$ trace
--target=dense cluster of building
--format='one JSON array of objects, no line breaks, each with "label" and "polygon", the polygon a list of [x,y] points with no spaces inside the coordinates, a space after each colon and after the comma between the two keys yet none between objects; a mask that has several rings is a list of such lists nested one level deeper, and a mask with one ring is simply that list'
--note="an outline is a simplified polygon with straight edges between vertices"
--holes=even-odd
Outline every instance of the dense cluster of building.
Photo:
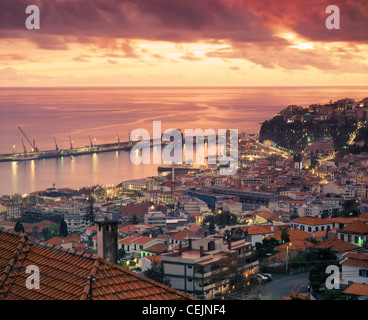
[{"label": "dense cluster of building", "polygon": [[291,105],[287,107],[277,115],[281,117],[286,121],[292,122],[295,121],[320,121],[329,119],[333,117],[338,120],[345,122],[346,117],[360,121],[368,120],[368,97],[360,101],[355,101],[354,99],[348,98],[341,99],[334,102],[331,101],[326,104],[313,104],[307,107],[304,107],[296,105]]},{"label": "dense cluster of building", "polygon": [[[347,293],[364,297],[368,286],[367,242],[368,235],[368,154],[364,153],[320,161],[312,171],[300,165],[301,157],[272,154],[267,149],[262,157],[251,158],[247,155],[235,175],[222,175],[214,168],[183,172],[172,171],[171,175],[126,181],[117,186],[100,188],[99,193],[80,194],[77,190],[52,188],[26,195],[2,196],[0,208],[0,227],[9,231],[16,229],[20,219],[26,234],[38,241],[78,252],[99,256],[142,275],[157,263],[162,265],[165,278],[172,288],[194,297],[214,298],[230,292],[235,285],[228,273],[237,273],[247,278],[267,268],[284,268],[288,260],[298,253],[328,247],[340,257],[341,281],[346,287]],[[273,253],[262,259],[256,254],[257,244],[272,238],[279,242]],[[59,221],[66,222],[68,236],[58,234]],[[357,105],[346,101],[337,103],[337,109]],[[215,220],[224,214],[230,222],[221,224]],[[290,241],[285,242],[282,237],[283,230],[287,232]],[[92,209],[94,222],[86,218]],[[357,107],[365,109],[367,101],[363,101]],[[243,143],[250,145],[250,140],[245,137]],[[292,115],[300,109],[290,108]]]}]

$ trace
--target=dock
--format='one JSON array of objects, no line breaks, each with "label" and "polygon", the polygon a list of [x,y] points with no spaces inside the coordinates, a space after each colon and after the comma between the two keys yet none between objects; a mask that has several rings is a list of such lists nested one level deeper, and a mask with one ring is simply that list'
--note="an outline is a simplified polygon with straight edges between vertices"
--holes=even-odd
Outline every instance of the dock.
[{"label": "dock", "polygon": [[[129,151],[133,147],[140,141],[131,141],[127,142],[112,143],[95,145],[76,148],[62,149],[53,150],[37,151],[18,153],[4,154],[0,154],[0,162],[26,161],[43,159],[69,157],[85,155],[98,153],[118,151]],[[150,146],[153,146],[153,141],[151,138],[150,142]]]}]

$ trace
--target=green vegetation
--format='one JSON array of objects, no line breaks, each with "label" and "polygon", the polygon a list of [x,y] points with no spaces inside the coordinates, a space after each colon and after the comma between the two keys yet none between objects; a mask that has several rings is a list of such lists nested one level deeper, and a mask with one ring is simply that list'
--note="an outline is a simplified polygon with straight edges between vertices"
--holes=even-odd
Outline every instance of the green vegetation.
[{"label": "green vegetation", "polygon": [[146,270],[144,273],[145,276],[151,279],[166,285],[171,286],[170,280],[167,278],[165,276],[163,265],[162,263],[159,263],[155,261],[153,261],[150,269]]},{"label": "green vegetation", "polygon": [[341,211],[342,216],[359,216],[360,212],[358,208],[357,207],[359,206],[359,202],[357,200],[353,199],[349,199],[349,200],[344,201],[343,205],[342,203],[343,208],[342,213]]},{"label": "green vegetation", "polygon": [[262,243],[258,242],[254,245],[256,245],[256,254],[259,259],[264,258],[265,258],[267,254],[274,254],[275,252],[275,247],[279,245],[279,242],[274,238],[272,238],[268,239],[266,238],[262,240]]},{"label": "green vegetation", "polygon": [[90,221],[91,223],[95,222],[94,209],[94,205],[95,201],[94,197],[90,196],[92,197],[87,198],[89,205],[87,209],[87,213],[86,213],[84,218],[86,221]]},{"label": "green vegetation", "polygon": [[202,224],[203,228],[208,229],[210,233],[215,231],[214,230],[216,224],[219,228],[224,228],[225,226],[229,226],[236,225],[237,223],[237,217],[233,214],[230,213],[226,211],[223,212],[214,216],[210,215],[205,217],[203,220]]},{"label": "green vegetation", "polygon": [[62,219],[61,223],[60,221],[59,232],[60,236],[65,237],[69,236],[68,235],[68,230],[67,225],[64,219]]},{"label": "green vegetation", "polygon": [[336,255],[329,249],[318,249],[320,250],[311,251],[305,255],[306,260],[314,267],[310,270],[309,279],[310,280],[312,289],[316,290],[321,286],[325,284],[326,280],[329,275],[325,273],[327,266],[332,265],[338,265],[338,260]]},{"label": "green vegetation", "polygon": [[17,221],[16,226],[15,224],[14,230],[15,232],[19,232],[24,233],[25,231],[24,226],[19,222],[21,221]]},{"label": "green vegetation", "polygon": [[60,231],[60,226],[57,224],[53,224],[48,227],[44,227],[41,232],[42,232],[43,237],[45,241],[49,240],[51,238],[56,236],[60,236],[59,229]]}]

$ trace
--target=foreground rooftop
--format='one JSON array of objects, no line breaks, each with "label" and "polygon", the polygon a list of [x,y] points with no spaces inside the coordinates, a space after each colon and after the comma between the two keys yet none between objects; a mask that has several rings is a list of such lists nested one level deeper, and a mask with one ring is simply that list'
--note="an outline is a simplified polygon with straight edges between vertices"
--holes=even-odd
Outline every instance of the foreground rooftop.
[{"label": "foreground rooftop", "polygon": [[[0,229],[0,300],[89,300],[91,291],[93,300],[185,300],[194,298],[162,284],[141,276],[97,256],[66,249],[56,245],[49,245],[29,238],[27,234],[16,233]],[[27,289],[25,283],[30,274],[26,274],[26,268],[31,265],[38,267],[40,274],[40,289]],[[93,277],[92,288],[87,277]]]}]

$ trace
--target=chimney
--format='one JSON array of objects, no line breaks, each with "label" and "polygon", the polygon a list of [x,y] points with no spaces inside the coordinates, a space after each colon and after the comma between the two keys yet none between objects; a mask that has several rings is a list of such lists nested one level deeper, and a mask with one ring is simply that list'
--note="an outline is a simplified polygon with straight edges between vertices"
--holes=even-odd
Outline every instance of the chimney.
[{"label": "chimney", "polygon": [[203,257],[204,255],[203,246],[200,246],[200,257]]},{"label": "chimney", "polygon": [[172,183],[176,182],[175,181],[175,170],[173,166],[172,168]]},{"label": "chimney", "polygon": [[190,238],[188,239],[189,243],[189,249],[192,249],[192,239]]},{"label": "chimney", "polygon": [[116,264],[117,262],[117,254],[118,250],[117,245],[117,226],[118,222],[110,220],[106,220],[102,221],[96,221],[97,227],[97,255],[102,258]]},{"label": "chimney", "polygon": [[182,255],[182,243],[179,243],[179,254]]}]

